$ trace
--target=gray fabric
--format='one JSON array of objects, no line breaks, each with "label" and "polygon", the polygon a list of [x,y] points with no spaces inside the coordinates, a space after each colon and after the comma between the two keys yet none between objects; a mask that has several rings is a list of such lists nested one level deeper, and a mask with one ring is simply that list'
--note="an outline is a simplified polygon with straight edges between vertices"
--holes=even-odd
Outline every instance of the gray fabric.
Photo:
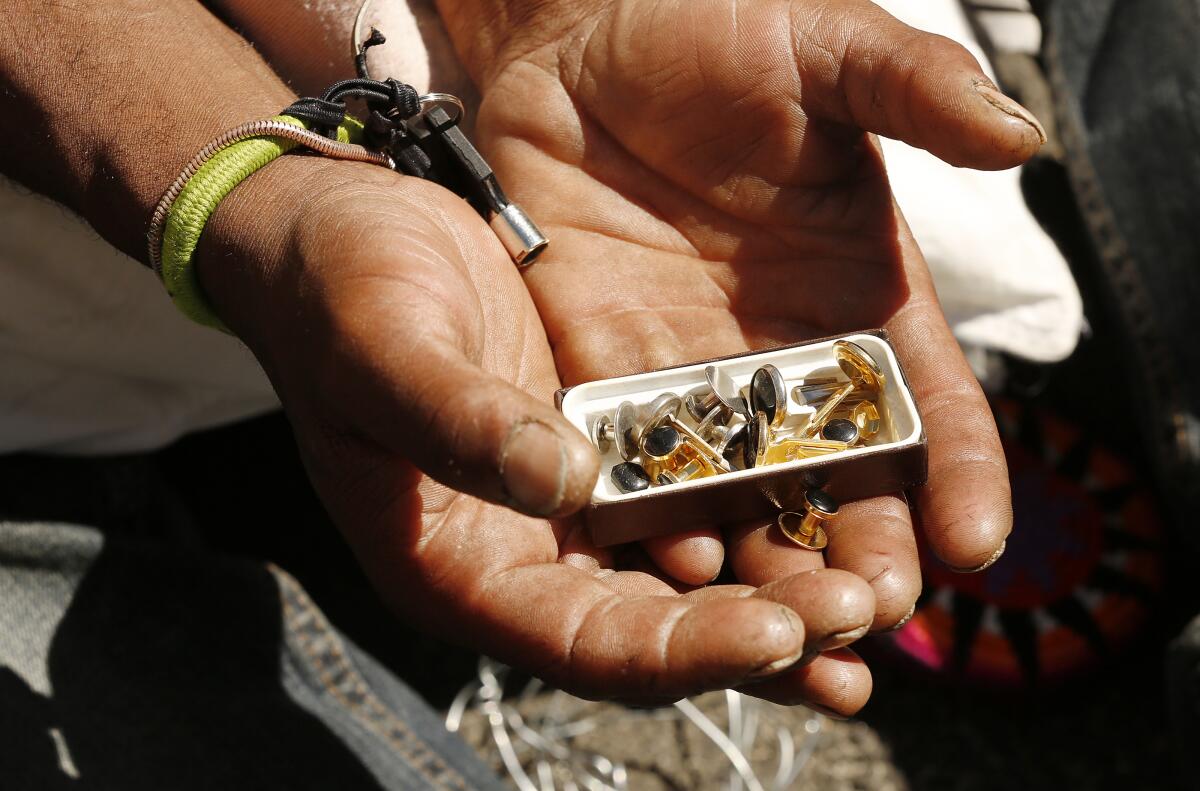
[{"label": "gray fabric", "polygon": [[0,522],[0,785],[5,789],[103,788],[124,789],[464,789],[501,787],[464,744],[446,732],[430,708],[335,631],[293,578],[277,569],[155,540],[100,533],[90,528],[60,524]]},{"label": "gray fabric", "polygon": [[[1133,375],[1139,407],[1133,411],[1148,450],[1153,454],[1180,523],[1191,525],[1200,502],[1200,345],[1196,344],[1195,306],[1200,303],[1200,224],[1195,219],[1200,200],[1200,70],[1196,48],[1200,37],[1200,3],[1195,0],[1043,0],[1046,37],[1045,64],[1058,101],[1067,168],[1094,246],[1102,265],[1105,288],[1121,324],[1126,347],[1113,350],[1114,375]],[[1186,536],[1200,548],[1200,531],[1188,530]]]},{"label": "gray fabric", "polygon": [[46,664],[52,638],[82,577],[99,551],[102,542],[98,533],[65,526],[11,523],[0,526],[0,666],[12,669],[37,695],[50,696],[51,690]]}]

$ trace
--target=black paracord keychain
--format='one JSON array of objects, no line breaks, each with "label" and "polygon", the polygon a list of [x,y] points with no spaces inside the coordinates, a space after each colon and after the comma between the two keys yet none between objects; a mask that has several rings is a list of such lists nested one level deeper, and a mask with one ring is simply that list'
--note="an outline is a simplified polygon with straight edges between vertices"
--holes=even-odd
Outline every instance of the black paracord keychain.
[{"label": "black paracord keychain", "polygon": [[[358,77],[333,84],[321,97],[302,97],[281,113],[305,121],[315,131],[335,139],[338,125],[347,117],[346,99],[364,99],[369,114],[364,123],[364,147],[390,155],[398,171],[440,184],[465,199],[486,220],[518,267],[528,265],[544,250],[549,242],[520,206],[509,201],[489,165],[459,127],[465,111],[459,98],[442,92],[420,95],[414,87],[394,79],[372,80],[367,64],[367,50],[385,42],[385,37],[373,27],[369,37],[356,44],[355,63]],[[454,116],[446,111],[446,107],[454,108]],[[363,14],[360,10],[356,31]]]}]

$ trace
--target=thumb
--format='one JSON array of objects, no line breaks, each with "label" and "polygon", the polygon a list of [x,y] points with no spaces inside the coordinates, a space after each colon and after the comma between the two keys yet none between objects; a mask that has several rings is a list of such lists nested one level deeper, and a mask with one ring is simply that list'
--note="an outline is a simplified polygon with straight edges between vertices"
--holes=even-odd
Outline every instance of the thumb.
[{"label": "thumb", "polygon": [[848,0],[833,5],[792,0],[790,9],[793,43],[799,74],[804,76],[800,101],[808,114],[859,128],[924,149],[953,165],[981,169],[1003,169],[1018,165],[1033,156],[1046,140],[1044,129],[1031,112],[998,90],[966,48],[947,38],[910,27],[867,0]]},{"label": "thumb", "polygon": [[328,179],[294,227],[294,239],[273,246],[290,251],[282,264],[262,267],[269,275],[246,275],[254,266],[224,266],[204,284],[210,295],[219,295],[224,317],[252,347],[277,388],[316,477],[359,479],[364,456],[346,452],[363,447],[410,462],[431,478],[459,492],[541,517],[561,517],[586,505],[599,473],[599,457],[589,441],[549,403],[558,381],[548,341],[521,277],[492,233],[464,200],[433,184],[372,168],[357,168],[347,180]]},{"label": "thumb", "polygon": [[[324,402],[352,431],[409,460],[433,479],[458,491],[539,517],[565,516],[586,505],[599,473],[599,458],[591,443],[554,408],[549,398],[559,383],[545,332],[515,266],[465,202],[450,196],[439,208],[447,222],[427,222],[392,197],[388,208],[406,221],[377,223],[373,236],[355,247],[355,261],[347,261],[327,290],[322,311],[328,331],[328,370],[320,383]],[[426,207],[445,196],[437,190],[413,201]]]},{"label": "thumb", "polygon": [[403,387],[377,402],[393,416],[382,423],[375,438],[408,458],[430,477],[456,490],[539,517],[562,517],[586,505],[599,472],[599,457],[585,437],[569,424],[553,407],[466,359],[458,350],[433,346],[420,350],[421,365],[400,364],[393,368],[388,379],[398,382],[421,382],[416,388]]}]

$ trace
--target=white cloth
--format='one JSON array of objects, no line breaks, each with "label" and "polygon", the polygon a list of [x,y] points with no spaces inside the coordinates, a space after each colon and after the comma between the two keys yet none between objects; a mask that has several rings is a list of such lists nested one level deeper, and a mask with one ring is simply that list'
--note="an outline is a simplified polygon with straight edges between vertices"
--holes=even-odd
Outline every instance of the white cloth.
[{"label": "white cloth", "polygon": [[234,338],[190,323],[171,304],[154,274],[101,240],[83,221],[57,203],[29,193],[7,179],[0,179],[0,452],[35,450],[69,453],[107,453],[130,452],[163,445],[189,431],[224,423],[275,408],[279,402],[250,352]]},{"label": "white cloth", "polygon": [[[983,172],[954,168],[924,151],[885,138],[883,147],[895,196],[929,264],[942,306],[958,340],[965,346],[1001,351],[1041,363],[1063,360],[1074,350],[1085,324],[1080,294],[1062,255],[1029,212],[1019,188],[1020,170]],[[875,0],[878,4],[909,25],[951,38],[964,45],[991,74],[989,61],[975,40],[958,0]]]},{"label": "white cloth", "polygon": [[[128,452],[160,446],[184,434],[276,408],[277,398],[249,352],[233,338],[193,325],[179,315],[149,272],[102,241],[81,220],[56,204],[0,179],[0,452],[34,450],[73,453]],[[1002,350],[1037,361],[1062,359],[1073,349],[1083,323],[1079,297],[1061,256],[1027,212],[1019,192],[1017,172],[979,173],[951,168],[927,154],[887,140],[884,145],[897,197],[930,263],[944,307],[960,340],[967,345]],[[910,23],[964,42],[984,61],[954,0],[885,0],[880,4]],[[401,0],[393,0],[380,13],[417,29]],[[423,54],[414,42],[406,42],[406,62]],[[433,31],[426,40],[444,40],[444,33]],[[380,52],[388,66],[391,53]],[[419,8],[428,0],[411,0]]]}]

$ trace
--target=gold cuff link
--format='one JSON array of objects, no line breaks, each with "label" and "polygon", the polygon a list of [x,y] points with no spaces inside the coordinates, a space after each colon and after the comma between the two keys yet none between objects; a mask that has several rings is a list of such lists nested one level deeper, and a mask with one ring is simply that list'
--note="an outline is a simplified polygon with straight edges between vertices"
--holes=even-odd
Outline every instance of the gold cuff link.
[{"label": "gold cuff link", "polygon": [[885,376],[875,360],[860,346],[850,341],[840,340],[833,343],[837,362],[850,381],[825,401],[802,432],[802,436],[811,438],[819,434],[825,423],[841,405],[850,394],[857,392],[877,398],[882,392],[886,383]]},{"label": "gold cuff link", "polygon": [[642,439],[641,451],[646,472],[650,478],[660,483],[677,483],[699,477],[706,477],[717,474],[716,469],[705,453],[683,434],[670,425],[661,425],[647,432]]},{"label": "gold cuff link", "polygon": [[858,429],[859,437],[863,439],[870,439],[876,436],[880,431],[882,422],[880,412],[876,404],[869,400],[864,400],[854,406],[850,414],[850,419]]},{"label": "gold cuff link", "polygon": [[644,430],[649,430],[665,424],[684,436],[688,443],[708,459],[710,463],[727,472],[732,471],[725,459],[702,437],[680,420],[677,415],[682,406],[682,400],[673,393],[665,393],[657,398],[651,403],[649,419]]},{"label": "gold cuff link", "polygon": [[849,419],[839,417],[829,420],[821,429],[820,436],[822,440],[845,444],[849,446],[855,444],[861,436],[860,431],[856,423]]},{"label": "gold cuff link", "polygon": [[851,446],[844,442],[836,442],[820,439],[787,438],[775,440],[766,414],[760,411],[749,425],[743,451],[743,468],[748,469],[845,451]]},{"label": "gold cuff link", "polygon": [[805,495],[805,506],[802,512],[784,511],[777,518],[777,525],[784,536],[803,548],[816,551],[824,550],[828,543],[828,536],[823,524],[832,519],[837,513],[839,507],[837,501],[827,493],[819,489],[809,489]]}]

